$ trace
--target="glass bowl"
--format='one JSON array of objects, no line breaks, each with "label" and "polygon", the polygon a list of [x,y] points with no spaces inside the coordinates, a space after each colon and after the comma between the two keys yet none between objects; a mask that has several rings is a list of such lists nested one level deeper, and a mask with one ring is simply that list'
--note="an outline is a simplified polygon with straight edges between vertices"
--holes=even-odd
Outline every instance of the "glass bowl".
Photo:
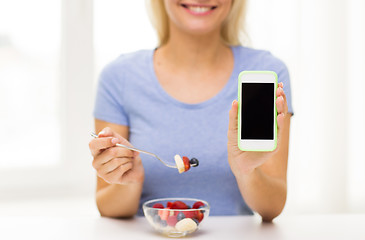
[{"label": "glass bowl", "polygon": [[201,227],[201,223],[209,216],[210,206],[206,201],[192,198],[161,198],[148,201],[143,204],[143,209],[145,217],[155,230],[164,235],[170,237],[181,237],[186,236],[196,231]]}]

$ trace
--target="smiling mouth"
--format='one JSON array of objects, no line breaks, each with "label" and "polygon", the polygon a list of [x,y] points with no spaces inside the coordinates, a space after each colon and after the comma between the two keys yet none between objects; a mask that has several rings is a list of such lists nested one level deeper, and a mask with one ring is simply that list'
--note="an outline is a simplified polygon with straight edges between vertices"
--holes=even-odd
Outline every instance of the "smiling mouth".
[{"label": "smiling mouth", "polygon": [[195,5],[181,4],[181,6],[195,13],[204,13],[208,12],[217,8],[217,6],[203,6]]}]

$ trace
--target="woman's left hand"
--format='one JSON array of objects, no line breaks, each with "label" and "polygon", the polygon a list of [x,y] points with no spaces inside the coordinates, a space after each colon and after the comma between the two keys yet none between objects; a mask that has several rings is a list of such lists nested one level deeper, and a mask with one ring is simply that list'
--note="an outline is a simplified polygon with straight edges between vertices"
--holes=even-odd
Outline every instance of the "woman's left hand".
[{"label": "woman's left hand", "polygon": [[278,113],[277,117],[278,133],[277,147],[274,151],[270,152],[255,152],[241,151],[238,147],[238,122],[237,118],[238,112],[238,103],[235,99],[232,103],[232,106],[229,115],[229,126],[227,135],[228,139],[227,147],[228,153],[228,159],[231,169],[233,173],[236,177],[245,175],[249,174],[264,163],[269,159],[278,151],[280,139],[282,135],[282,129],[284,122],[284,118],[287,113],[288,115],[288,108],[287,104],[286,97],[283,90],[283,83],[279,83],[276,92],[277,99],[276,100],[276,105]]}]

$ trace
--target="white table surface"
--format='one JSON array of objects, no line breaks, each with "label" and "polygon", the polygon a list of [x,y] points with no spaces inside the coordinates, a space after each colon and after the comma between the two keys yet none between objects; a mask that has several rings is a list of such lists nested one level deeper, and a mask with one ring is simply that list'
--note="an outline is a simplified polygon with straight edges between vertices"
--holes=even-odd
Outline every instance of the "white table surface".
[{"label": "white table surface", "polygon": [[[273,224],[262,224],[258,216],[213,217],[207,218],[200,229],[185,239],[222,239],[226,240],[237,239],[291,239],[295,240],[306,239],[333,239],[365,240],[365,214],[357,215],[312,215],[290,216],[281,216],[274,220]],[[156,233],[143,217],[136,217],[132,219],[112,219],[95,216],[65,216],[61,217],[29,216],[0,216],[0,239],[70,239],[101,239],[105,240],[122,239],[169,239]]]}]

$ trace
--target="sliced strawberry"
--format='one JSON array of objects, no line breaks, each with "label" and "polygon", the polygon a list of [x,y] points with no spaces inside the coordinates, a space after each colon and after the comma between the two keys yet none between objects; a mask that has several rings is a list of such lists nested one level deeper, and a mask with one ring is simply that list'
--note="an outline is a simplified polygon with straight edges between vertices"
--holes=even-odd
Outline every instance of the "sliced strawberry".
[{"label": "sliced strawberry", "polygon": [[186,218],[196,218],[197,214],[196,216],[196,211],[184,211],[184,214]]},{"label": "sliced strawberry", "polygon": [[157,203],[153,205],[153,208],[157,208],[162,209],[164,208],[163,204],[159,203]]},{"label": "sliced strawberry", "polygon": [[171,202],[167,202],[167,207],[171,208],[173,203]]},{"label": "sliced strawberry", "polygon": [[197,209],[201,207],[201,206],[205,206],[205,204],[203,203],[204,202],[198,201],[194,203],[192,208],[195,209]]},{"label": "sliced strawberry", "polygon": [[201,211],[196,211],[196,218],[200,223],[202,221],[204,217],[204,213]]},{"label": "sliced strawberry", "polygon": [[166,209],[170,209],[168,208],[164,208],[167,210],[158,210],[158,215],[160,216],[161,220],[167,220],[168,216],[169,218],[169,213],[170,211]]},{"label": "sliced strawberry", "polygon": [[188,157],[184,156],[182,157],[185,169],[185,171],[188,171],[190,168],[190,161]]},{"label": "sliced strawberry", "polygon": [[188,209],[188,207],[184,202],[180,201],[177,201],[173,202],[173,203],[171,207],[171,209]]},{"label": "sliced strawberry", "polygon": [[166,221],[168,222],[166,223],[170,226],[174,226],[173,227],[176,225],[177,221],[177,216],[176,216],[172,215],[174,216],[169,216]]}]

